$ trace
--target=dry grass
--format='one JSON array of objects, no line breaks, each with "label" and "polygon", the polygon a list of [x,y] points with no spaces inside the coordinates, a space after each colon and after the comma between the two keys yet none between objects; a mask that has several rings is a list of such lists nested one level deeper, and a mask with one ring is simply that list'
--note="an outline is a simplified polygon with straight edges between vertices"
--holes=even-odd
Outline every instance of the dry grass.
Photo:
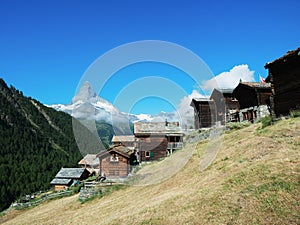
[{"label": "dry grass", "polygon": [[137,185],[133,185],[95,200],[80,205],[76,195],[46,203],[32,209],[25,210],[14,214],[8,214],[2,217],[3,224],[169,224],[300,224],[300,218],[300,151],[300,119],[296,118],[278,122],[276,125],[261,129],[259,124],[225,134],[223,142],[213,163],[202,172],[200,168],[202,159],[208,146],[208,142],[202,142],[195,145],[189,145],[185,149],[162,161],[145,166],[138,173],[139,177]]}]

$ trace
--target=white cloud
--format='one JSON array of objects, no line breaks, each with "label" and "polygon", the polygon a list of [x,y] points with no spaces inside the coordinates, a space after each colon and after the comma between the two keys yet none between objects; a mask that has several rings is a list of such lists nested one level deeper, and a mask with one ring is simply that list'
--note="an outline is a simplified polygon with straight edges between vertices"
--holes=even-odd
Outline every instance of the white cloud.
[{"label": "white cloud", "polygon": [[254,76],[254,72],[249,69],[248,65],[237,65],[232,68],[229,72],[223,72],[211,79],[202,83],[201,88],[205,90],[212,90],[215,88],[235,88],[238,84],[241,79],[244,82],[253,82],[255,81]]},{"label": "white cloud", "polygon": [[197,90],[193,90],[191,94],[182,98],[177,108],[177,112],[181,118],[182,126],[183,129],[186,125],[188,128],[194,125],[194,113],[193,109],[190,105],[191,102],[193,98],[203,98],[207,97],[200,94]]}]

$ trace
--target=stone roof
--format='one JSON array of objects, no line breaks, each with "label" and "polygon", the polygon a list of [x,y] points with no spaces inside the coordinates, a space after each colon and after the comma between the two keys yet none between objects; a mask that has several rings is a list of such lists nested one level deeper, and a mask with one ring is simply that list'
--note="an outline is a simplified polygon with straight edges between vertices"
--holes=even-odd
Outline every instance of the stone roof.
[{"label": "stone roof", "polygon": [[178,122],[136,122],[138,123],[134,123],[134,132],[136,135],[143,134],[149,135],[153,134],[166,135],[170,135],[175,134],[182,135],[182,128],[180,127]]},{"label": "stone roof", "polygon": [[72,179],[67,179],[55,178],[49,183],[52,185],[69,185],[72,181]]},{"label": "stone roof", "polygon": [[115,142],[134,142],[135,137],[133,136],[135,135],[123,135],[117,136],[119,135],[114,135],[112,139],[113,144]]},{"label": "stone roof", "polygon": [[61,170],[56,174],[55,178],[74,179],[79,179],[81,177],[85,170],[85,168],[61,168]]}]

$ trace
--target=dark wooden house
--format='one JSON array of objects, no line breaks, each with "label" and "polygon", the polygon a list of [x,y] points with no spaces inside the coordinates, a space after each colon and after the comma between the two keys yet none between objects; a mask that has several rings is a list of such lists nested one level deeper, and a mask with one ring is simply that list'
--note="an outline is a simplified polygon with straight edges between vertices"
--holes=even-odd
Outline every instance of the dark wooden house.
[{"label": "dark wooden house", "polygon": [[115,146],[98,154],[97,153],[97,158],[99,158],[100,166],[100,175],[110,178],[114,179],[115,178],[124,178],[128,176],[131,171],[132,170],[135,158],[134,151],[125,146],[119,145],[120,146]]},{"label": "dark wooden house", "polygon": [[159,159],[165,157],[169,154],[172,154],[173,150],[179,149],[183,147],[183,141],[182,143],[183,134],[182,130],[178,122],[169,122],[138,122],[134,124],[134,132],[136,139],[136,147],[138,154],[139,161],[150,161]]},{"label": "dark wooden house", "polygon": [[84,180],[88,178],[90,174],[89,171],[84,168],[61,168],[61,170],[57,173],[55,177],[50,183],[51,185],[55,185],[54,186],[55,191],[63,190],[69,187],[75,182]]},{"label": "dark wooden house", "polygon": [[300,48],[287,52],[283,57],[279,58],[272,62],[266,64],[265,67],[269,71],[266,81],[271,83],[272,95],[270,99],[272,118],[278,117],[281,115],[287,115],[291,110],[300,108]]},{"label": "dark wooden house", "polygon": [[216,121],[220,122],[223,125],[228,122],[238,122],[239,120],[239,103],[237,99],[233,96],[233,89],[214,89],[211,95],[210,99],[214,101],[216,112]]},{"label": "dark wooden house", "polygon": [[214,125],[215,125],[216,119],[216,111],[214,101],[210,99],[204,98],[193,98],[191,104],[190,104],[194,109],[194,125],[195,129],[206,128],[210,127]]},{"label": "dark wooden house", "polygon": [[252,122],[256,119],[261,118],[269,114],[269,110],[268,107],[270,99],[271,91],[271,83],[253,82],[240,82],[233,92],[233,96],[238,100],[240,107],[240,114],[241,120],[247,120]]}]

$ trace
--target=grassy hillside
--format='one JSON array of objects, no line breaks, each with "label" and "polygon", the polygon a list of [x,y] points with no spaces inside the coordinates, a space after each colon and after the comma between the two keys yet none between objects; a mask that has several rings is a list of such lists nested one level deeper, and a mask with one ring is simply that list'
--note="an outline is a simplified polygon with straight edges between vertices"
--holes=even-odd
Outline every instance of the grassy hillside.
[{"label": "grassy hillside", "polygon": [[155,180],[161,170],[167,169],[184,153],[188,154],[192,151],[191,157],[185,166],[177,173],[170,178],[154,184],[129,186],[105,196],[82,204],[77,199],[78,195],[49,202],[31,209],[23,211],[12,211],[2,217],[2,223],[7,224],[169,224],[300,224],[300,118],[278,121],[278,123],[260,130],[261,124],[255,124],[240,130],[227,132],[224,136],[224,141],[213,164],[204,171],[200,172],[200,163],[205,151],[207,141],[189,145],[183,150],[162,161],[143,167],[138,173],[140,178],[146,177],[151,180],[151,176]]}]

